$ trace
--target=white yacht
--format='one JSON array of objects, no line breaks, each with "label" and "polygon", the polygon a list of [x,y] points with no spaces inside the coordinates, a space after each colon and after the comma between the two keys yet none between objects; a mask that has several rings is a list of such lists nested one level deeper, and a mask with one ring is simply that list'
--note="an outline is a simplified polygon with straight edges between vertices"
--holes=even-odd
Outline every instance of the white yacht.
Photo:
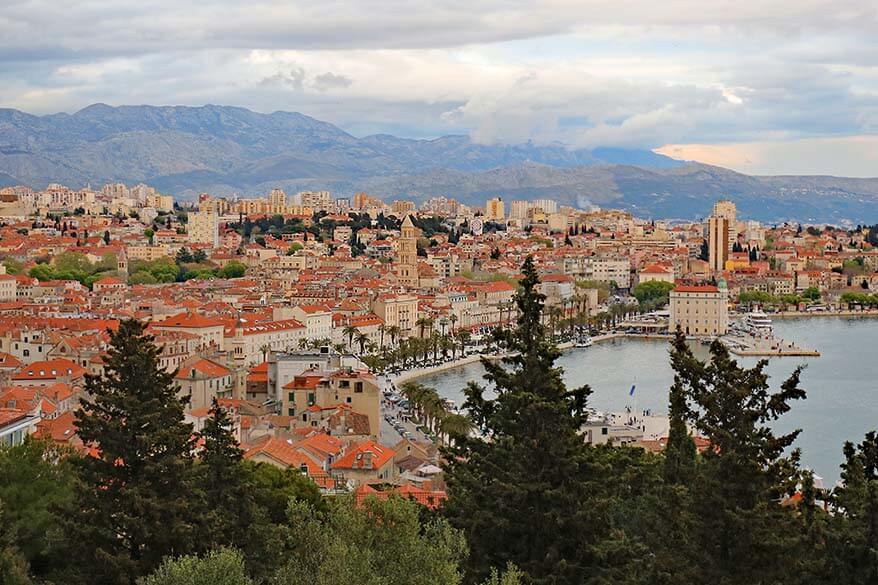
[{"label": "white yacht", "polygon": [[772,334],[772,321],[765,313],[758,309],[747,314],[744,319],[743,323],[745,330],[758,335],[769,336]]},{"label": "white yacht", "polygon": [[578,348],[584,348],[589,347],[594,344],[590,336],[585,336],[583,337],[579,337],[576,341],[574,345]]}]

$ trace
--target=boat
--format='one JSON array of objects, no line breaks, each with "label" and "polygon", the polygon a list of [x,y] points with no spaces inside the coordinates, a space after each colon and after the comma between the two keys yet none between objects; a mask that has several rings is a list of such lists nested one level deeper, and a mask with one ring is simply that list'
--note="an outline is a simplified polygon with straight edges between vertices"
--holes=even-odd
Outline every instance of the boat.
[{"label": "boat", "polygon": [[762,311],[758,309],[747,314],[744,318],[743,323],[744,329],[753,334],[765,336],[772,336],[772,320]]},{"label": "boat", "polygon": [[577,348],[584,348],[589,347],[594,344],[590,336],[584,336],[586,337],[581,337],[577,339],[574,345]]}]

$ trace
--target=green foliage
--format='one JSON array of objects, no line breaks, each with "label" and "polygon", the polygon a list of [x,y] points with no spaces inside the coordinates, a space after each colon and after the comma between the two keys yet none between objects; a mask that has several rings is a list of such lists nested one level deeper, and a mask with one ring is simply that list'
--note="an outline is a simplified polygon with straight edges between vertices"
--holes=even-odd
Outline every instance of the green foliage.
[{"label": "green foliage", "polygon": [[217,271],[217,276],[221,278],[230,279],[243,277],[246,272],[246,265],[236,261],[231,261],[224,266],[224,267]]},{"label": "green foliage", "polygon": [[285,522],[287,505],[292,500],[303,501],[316,508],[321,508],[323,504],[319,489],[314,482],[298,470],[292,469],[282,469],[266,463],[256,463],[245,461],[244,465],[249,475],[249,480],[255,487],[254,494],[258,505],[265,510],[271,521],[279,524]]},{"label": "green foliage", "polygon": [[149,284],[155,284],[159,281],[150,273],[145,271],[138,271],[130,275],[128,279],[128,283],[132,285]]},{"label": "green foliage", "polygon": [[27,440],[22,445],[0,448],[0,500],[6,505],[4,522],[16,536],[18,547],[36,575],[46,575],[58,559],[55,544],[57,528],[56,510],[73,502],[74,475],[65,450],[45,441]]},{"label": "green foliage", "polygon": [[361,585],[410,585],[416,583],[435,585],[458,585],[461,581],[459,565],[466,553],[466,544],[461,533],[453,529],[443,518],[422,523],[419,518],[421,510],[417,504],[397,497],[387,499],[367,498],[359,507],[351,497],[332,499],[326,512],[319,511],[303,502],[294,502],[288,507],[291,526],[288,561],[276,576],[275,585],[296,585],[307,583],[318,585],[340,585],[354,583]]},{"label": "green foliage", "polygon": [[138,320],[120,322],[118,330],[111,333],[111,346],[105,358],[104,377],[87,376],[85,387],[88,396],[76,413],[77,432],[84,444],[98,450],[98,454],[77,460],[78,482],[74,504],[68,512],[65,524],[68,532],[69,559],[96,558],[94,563],[78,563],[66,577],[69,583],[130,583],[137,577],[155,570],[165,556],[187,554],[195,545],[193,522],[193,490],[191,484],[192,426],[183,422],[184,399],[178,397],[173,375],[158,366],[159,351]]},{"label": "green foliage", "polygon": [[4,585],[30,585],[31,581],[28,574],[28,564],[26,559],[19,549],[16,543],[16,532],[14,526],[6,519],[3,500],[0,498],[0,582]]},{"label": "green foliage", "polygon": [[672,348],[672,365],[675,371],[674,408],[677,418],[681,415],[710,442],[711,447],[704,452],[694,468],[688,461],[692,451],[677,440],[673,455],[680,461],[687,459],[685,466],[678,466],[677,480],[691,476],[688,510],[692,522],[686,531],[694,544],[678,562],[692,570],[696,583],[797,583],[796,557],[803,552],[803,532],[795,510],[778,506],[780,499],[793,493],[802,476],[798,468],[799,452],[791,449],[799,431],[778,435],[771,426],[791,408],[790,403],[806,397],[799,385],[800,369],[796,369],[775,394],[769,391],[765,359],[752,368],[741,368],[721,342],[716,341],[710,346],[711,361],[705,364],[694,357],[679,330]]},{"label": "green foliage", "polygon": [[19,274],[23,268],[23,263],[19,261],[12,258],[8,258],[3,260],[3,264],[6,269],[6,273],[12,275]]},{"label": "green foliage", "polygon": [[835,512],[830,521],[828,535],[828,545],[830,552],[829,574],[835,582],[857,584],[878,583],[878,435],[873,431],[866,434],[864,441],[856,446],[852,442],[845,443],[841,477],[843,484],[834,491],[832,501]]},{"label": "green foliage", "polygon": [[129,284],[152,284],[146,274],[150,275],[155,283],[166,283],[176,281],[180,273],[180,268],[171,258],[160,258],[150,262],[138,260],[132,261],[129,266],[129,270],[130,274],[129,279]]},{"label": "green foliage", "polygon": [[488,578],[492,568],[515,563],[532,583],[581,584],[610,556],[620,562],[633,554],[631,549],[607,541],[614,529],[611,518],[617,505],[618,487],[609,471],[617,465],[630,474],[628,485],[641,483],[642,452],[621,448],[593,448],[585,444],[578,430],[587,418],[586,399],[591,390],[586,386],[568,391],[555,362],[559,355],[542,322],[544,296],[538,292],[538,279],[531,257],[522,266],[523,279],[515,298],[519,316],[515,330],[500,333],[511,353],[500,362],[483,361],[488,381],[496,392],[496,398],[486,398],[482,387],[472,382],[467,388],[465,406],[481,435],[460,437],[453,448],[447,450],[444,464],[449,495],[444,512],[454,526],[463,530],[472,549],[467,569],[471,582]]},{"label": "green foliage", "polygon": [[848,305],[858,305],[868,307],[878,307],[878,294],[857,293],[849,292],[845,292],[840,297],[841,303]]},{"label": "green foliage", "polygon": [[29,270],[29,275],[41,281],[56,280],[76,280],[88,287],[108,273],[116,270],[117,260],[115,254],[105,254],[100,260],[93,265],[84,254],[73,252],[64,252],[54,258],[51,264],[38,264]]},{"label": "green foliage", "polygon": [[809,287],[802,293],[802,297],[810,301],[815,302],[820,300],[822,295],[817,287]]},{"label": "green foliage", "polygon": [[672,283],[657,281],[649,281],[638,284],[634,289],[633,294],[640,304],[642,310],[651,310],[663,307],[669,302],[669,295],[675,285]]},{"label": "green foliage", "polygon": [[505,571],[501,573],[495,568],[492,569],[490,576],[482,585],[523,585],[525,576],[515,565],[509,563]]},{"label": "green foliage", "polygon": [[247,576],[243,556],[240,552],[230,549],[220,549],[212,552],[201,558],[194,556],[186,556],[178,558],[169,558],[152,574],[137,581],[137,585],[250,585],[254,582]]}]

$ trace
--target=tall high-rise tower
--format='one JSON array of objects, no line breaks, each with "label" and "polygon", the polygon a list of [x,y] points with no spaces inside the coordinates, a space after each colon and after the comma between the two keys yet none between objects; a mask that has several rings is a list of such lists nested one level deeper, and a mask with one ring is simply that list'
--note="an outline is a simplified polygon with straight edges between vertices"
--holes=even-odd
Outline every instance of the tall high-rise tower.
[{"label": "tall high-rise tower", "polygon": [[715,203],[712,216],[708,220],[708,232],[709,262],[711,270],[715,273],[721,273],[725,268],[725,263],[730,257],[730,253],[737,237],[737,230],[736,207],[735,203],[729,200],[720,200]]},{"label": "tall high-rise tower", "polygon": [[417,230],[412,221],[410,215],[406,215],[401,225],[401,236],[398,242],[397,273],[400,284],[415,287],[419,284],[417,265]]}]

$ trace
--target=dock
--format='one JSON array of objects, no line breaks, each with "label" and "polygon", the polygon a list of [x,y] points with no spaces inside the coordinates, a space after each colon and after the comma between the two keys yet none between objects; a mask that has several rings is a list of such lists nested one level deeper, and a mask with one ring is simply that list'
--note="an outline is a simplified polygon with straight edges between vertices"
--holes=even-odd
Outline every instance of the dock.
[{"label": "dock", "polygon": [[728,335],[721,338],[721,340],[733,354],[744,357],[820,357],[820,351],[813,349],[800,347],[791,342],[776,338],[768,337],[736,336]]}]

